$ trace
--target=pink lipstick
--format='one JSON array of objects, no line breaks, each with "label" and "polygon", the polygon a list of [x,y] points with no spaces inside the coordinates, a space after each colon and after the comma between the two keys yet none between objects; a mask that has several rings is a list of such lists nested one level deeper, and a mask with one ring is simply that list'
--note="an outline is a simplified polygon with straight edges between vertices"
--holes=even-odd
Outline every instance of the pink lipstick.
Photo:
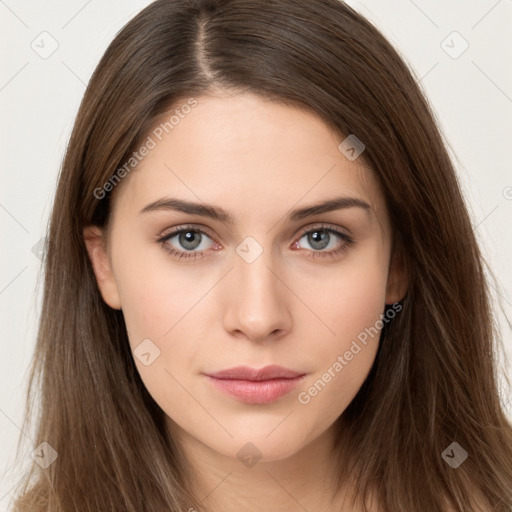
[{"label": "pink lipstick", "polygon": [[252,368],[248,366],[240,366],[213,373],[205,374],[216,388],[232,396],[238,400],[250,404],[265,404],[275,402],[293,390],[299,383],[306,374],[288,369],[280,366],[271,365],[258,369]]}]

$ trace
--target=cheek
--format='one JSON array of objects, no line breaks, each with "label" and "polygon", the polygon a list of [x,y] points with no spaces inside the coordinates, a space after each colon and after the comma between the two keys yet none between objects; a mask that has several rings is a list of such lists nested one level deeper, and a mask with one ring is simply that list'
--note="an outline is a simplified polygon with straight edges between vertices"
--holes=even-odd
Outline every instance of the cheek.
[{"label": "cheek", "polygon": [[[152,267],[137,276],[132,273],[125,276],[122,293],[123,313],[128,332],[133,359],[144,385],[157,404],[169,415],[187,416],[186,409],[183,413],[183,404],[190,401],[189,391],[195,393],[187,379],[195,366],[200,341],[203,337],[200,331],[203,327],[196,322],[191,324],[195,312],[190,308],[201,298],[194,299],[195,294],[185,293],[176,280],[162,279],[157,267]],[[189,428],[194,428],[193,420]],[[197,413],[195,417],[202,418]]]},{"label": "cheek", "polygon": [[178,323],[187,313],[192,296],[199,292],[201,287],[198,282],[194,283],[187,278],[187,272],[180,269],[176,262],[172,262],[170,258],[158,244],[142,240],[137,243],[135,237],[122,232],[117,241],[117,247],[123,247],[124,251],[118,251],[117,259],[114,263],[116,270],[116,279],[121,299],[123,315],[134,345],[141,338],[154,339],[156,343]]},{"label": "cheek", "polygon": [[298,402],[306,408],[312,416],[327,423],[336,419],[349,404],[361,387],[373,364],[378,347],[381,331],[383,325],[382,316],[385,306],[387,274],[386,262],[382,260],[382,253],[375,250],[351,265],[347,265],[333,274],[333,279],[316,288],[316,292],[308,294],[308,302],[316,314],[329,329],[321,327],[322,336],[315,336],[309,326],[310,335],[315,340],[314,353],[310,352],[309,359],[316,369],[305,382],[298,397]]},{"label": "cheek", "polygon": [[[207,323],[198,319],[204,319],[204,299],[209,289],[214,285],[217,278],[206,272],[201,276],[182,269],[175,263],[170,264],[165,253],[153,249],[144,251],[134,246],[115,262],[116,276],[122,304],[122,309],[134,361],[144,384],[157,403],[167,412],[181,410],[184,402],[190,398],[180,384],[190,387],[185,381],[197,366],[197,356],[204,340],[208,340]],[[127,242],[123,247],[130,247]]]},{"label": "cheek", "polygon": [[143,342],[154,349],[158,356],[152,365],[149,373],[153,376],[155,368],[170,369],[175,366],[186,368],[190,368],[191,360],[199,341],[202,337],[200,332],[203,327],[201,323],[196,322],[190,323],[194,318],[194,304],[198,304],[205,291],[201,292],[202,286],[196,286],[196,290],[186,292],[180,284],[180,279],[163,279],[154,266],[150,271],[146,271],[138,277],[132,274],[124,282],[121,297],[123,308],[123,314],[128,332],[130,344],[135,360],[143,377],[148,373],[146,367],[137,360],[138,346]]},{"label": "cheek", "polygon": [[383,312],[385,307],[387,276],[387,261],[382,250],[377,244],[352,255],[337,266],[333,266],[331,271],[328,275],[324,269],[309,274],[306,280],[301,280],[301,288],[300,293],[307,298],[307,304],[318,319],[325,325],[320,332],[324,335],[317,341],[326,340],[322,345],[326,353],[331,353],[335,350],[348,349],[352,339],[356,338],[365,328],[373,326]]}]

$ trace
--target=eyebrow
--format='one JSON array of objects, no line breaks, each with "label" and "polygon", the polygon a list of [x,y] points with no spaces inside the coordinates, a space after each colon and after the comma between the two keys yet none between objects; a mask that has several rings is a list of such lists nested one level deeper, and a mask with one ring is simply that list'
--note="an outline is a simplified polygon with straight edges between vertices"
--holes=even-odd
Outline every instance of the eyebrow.
[{"label": "eyebrow", "polygon": [[[154,211],[169,210],[179,211],[184,213],[197,215],[213,219],[224,223],[235,224],[235,218],[220,207],[203,203],[196,203],[174,198],[161,198],[145,206],[140,212],[140,214]],[[371,206],[363,200],[355,197],[336,197],[320,203],[293,210],[289,213],[288,218],[291,221],[297,221],[315,215],[337,210],[358,207],[370,212]]]}]

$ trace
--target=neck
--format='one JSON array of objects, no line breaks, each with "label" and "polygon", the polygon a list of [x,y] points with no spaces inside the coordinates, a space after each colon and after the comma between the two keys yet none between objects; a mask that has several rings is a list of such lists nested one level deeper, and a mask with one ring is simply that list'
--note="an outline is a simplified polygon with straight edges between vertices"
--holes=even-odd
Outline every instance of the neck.
[{"label": "neck", "polygon": [[257,461],[256,449],[246,446],[247,456],[243,460],[218,453],[186,432],[171,421],[172,425],[172,435],[182,447],[194,474],[194,491],[209,512],[233,512],[241,510],[256,512],[302,510],[318,510],[351,512],[355,511],[348,498],[351,487],[336,490],[333,478],[334,473],[332,469],[336,463],[333,459],[334,428],[332,427],[292,456],[281,460],[273,460],[268,457]]}]

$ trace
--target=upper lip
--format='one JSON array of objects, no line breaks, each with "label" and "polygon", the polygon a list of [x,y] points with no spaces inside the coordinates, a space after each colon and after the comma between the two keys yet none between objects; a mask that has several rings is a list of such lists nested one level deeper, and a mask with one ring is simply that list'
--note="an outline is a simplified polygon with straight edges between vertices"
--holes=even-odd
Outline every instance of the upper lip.
[{"label": "upper lip", "polygon": [[290,379],[305,375],[305,373],[298,372],[287,368],[276,365],[270,365],[265,367],[258,369],[247,366],[239,366],[212,373],[207,373],[208,376],[220,379],[244,380],[253,381],[261,381],[273,379],[284,378]]}]

